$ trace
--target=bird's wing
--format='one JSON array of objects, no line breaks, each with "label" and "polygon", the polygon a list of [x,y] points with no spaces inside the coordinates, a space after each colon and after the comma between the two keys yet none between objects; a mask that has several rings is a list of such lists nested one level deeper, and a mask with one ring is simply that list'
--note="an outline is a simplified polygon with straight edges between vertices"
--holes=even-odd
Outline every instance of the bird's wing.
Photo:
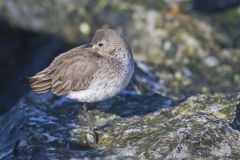
[{"label": "bird's wing", "polygon": [[30,85],[33,91],[39,93],[43,93],[51,90],[54,94],[61,95],[65,95],[72,91],[76,91],[83,90],[88,88],[92,80],[94,75],[99,68],[98,61],[102,58],[97,52],[92,49],[85,46],[81,46],[73,49],[67,52],[60,55],[54,59],[50,66],[45,69],[29,79]]}]

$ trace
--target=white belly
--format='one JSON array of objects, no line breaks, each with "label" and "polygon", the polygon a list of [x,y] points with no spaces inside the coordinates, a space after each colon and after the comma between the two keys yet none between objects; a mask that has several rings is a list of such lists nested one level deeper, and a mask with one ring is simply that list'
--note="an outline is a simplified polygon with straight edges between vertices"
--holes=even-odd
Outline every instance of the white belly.
[{"label": "white belly", "polygon": [[78,91],[72,91],[68,96],[69,98],[77,100],[81,102],[96,102],[108,99],[116,95],[123,89],[126,87],[131,79],[133,71],[131,71],[131,74],[127,74],[123,79],[115,78],[111,80],[110,81],[106,79],[102,79],[101,82],[97,83],[94,84],[89,87],[89,89]]},{"label": "white belly", "polygon": [[87,90],[77,91],[71,92],[68,96],[69,98],[77,100],[80,102],[86,102],[88,103],[93,102],[97,102],[102,100],[107,99],[106,95],[104,95],[104,92],[100,92],[95,90],[91,90],[89,89]]},{"label": "white belly", "polygon": [[110,98],[114,96],[120,92],[122,88],[121,83],[116,80],[112,79],[114,80],[108,81],[103,79],[102,78],[101,83],[96,83],[89,87],[89,89],[78,91],[74,91],[69,93],[68,97],[72,99],[75,99],[81,102],[96,102],[104,100]]}]

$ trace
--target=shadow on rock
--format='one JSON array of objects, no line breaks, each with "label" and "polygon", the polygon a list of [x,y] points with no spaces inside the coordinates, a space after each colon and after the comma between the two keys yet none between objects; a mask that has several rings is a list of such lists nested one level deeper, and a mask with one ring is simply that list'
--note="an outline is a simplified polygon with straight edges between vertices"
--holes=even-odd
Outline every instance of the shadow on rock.
[{"label": "shadow on rock", "polygon": [[[160,109],[169,107],[175,104],[176,104],[176,102],[169,98],[161,96],[162,95],[152,93],[140,94],[135,93],[137,92],[131,91],[126,91],[124,92],[123,92],[118,96],[109,100],[100,103],[96,105],[96,108],[104,112],[114,114],[123,117],[140,116],[145,115],[149,113],[154,112]],[[95,104],[91,104],[91,105],[90,109],[94,109]]]},{"label": "shadow on rock", "polygon": [[240,95],[238,101],[238,102],[236,106],[236,108],[235,115],[236,115],[234,119],[230,125],[232,126],[230,127],[234,127],[232,128],[236,129],[240,131]]}]

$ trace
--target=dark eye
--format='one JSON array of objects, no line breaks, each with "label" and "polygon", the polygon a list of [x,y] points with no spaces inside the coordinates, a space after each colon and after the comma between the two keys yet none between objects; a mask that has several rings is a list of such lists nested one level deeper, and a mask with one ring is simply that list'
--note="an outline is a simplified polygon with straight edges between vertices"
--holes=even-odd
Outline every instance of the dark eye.
[{"label": "dark eye", "polygon": [[103,43],[99,43],[98,45],[99,47],[103,46]]}]

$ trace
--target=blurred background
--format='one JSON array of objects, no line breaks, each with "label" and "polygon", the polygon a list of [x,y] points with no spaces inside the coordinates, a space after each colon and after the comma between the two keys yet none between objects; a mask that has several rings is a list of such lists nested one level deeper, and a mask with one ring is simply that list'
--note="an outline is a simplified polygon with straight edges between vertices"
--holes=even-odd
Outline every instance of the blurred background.
[{"label": "blurred background", "polygon": [[28,87],[19,81],[23,77],[31,76],[38,72],[49,64],[55,56],[76,46],[89,42],[97,28],[112,28],[117,30],[123,34],[131,45],[136,61],[146,64],[149,72],[153,74],[156,80],[161,86],[159,92],[174,99],[181,99],[188,96],[200,93],[225,92],[235,92],[239,91],[240,83],[240,13],[239,0],[150,0],[146,1],[142,0],[130,0],[126,2],[118,0],[42,0],[0,0],[0,114],[3,114],[13,106],[22,95],[28,91]]}]

